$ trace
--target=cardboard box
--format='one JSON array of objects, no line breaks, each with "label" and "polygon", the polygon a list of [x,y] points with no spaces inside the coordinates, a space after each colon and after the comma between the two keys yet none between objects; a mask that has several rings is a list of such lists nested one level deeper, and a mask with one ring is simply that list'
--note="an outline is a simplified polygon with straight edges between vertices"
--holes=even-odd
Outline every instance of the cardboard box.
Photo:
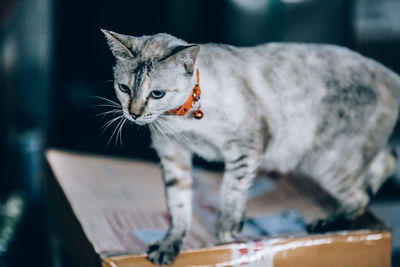
[{"label": "cardboard box", "polygon": [[[222,174],[197,169],[193,171],[194,183],[194,192],[193,196],[194,216],[191,228],[185,240],[182,251],[173,266],[297,266],[391,266],[391,233],[369,211],[352,226],[354,230],[320,235],[307,235],[304,229],[308,222],[326,216],[335,206],[335,202],[318,187],[305,178],[283,177],[271,179],[271,175],[261,172],[250,190],[244,230],[237,243],[219,246],[214,245],[216,241],[214,235],[217,216],[218,190]],[[166,212],[163,183],[159,166],[153,163],[68,152],[57,150],[48,150],[47,157],[53,173],[68,201],[69,205],[53,205],[61,232],[67,236],[71,257],[78,257],[74,266],[97,266],[101,263],[105,267],[155,266],[146,260],[146,245],[161,238],[168,227],[168,216]],[[54,186],[50,193],[50,203],[60,203],[61,193]],[[94,254],[88,259],[83,258],[88,254]]]}]

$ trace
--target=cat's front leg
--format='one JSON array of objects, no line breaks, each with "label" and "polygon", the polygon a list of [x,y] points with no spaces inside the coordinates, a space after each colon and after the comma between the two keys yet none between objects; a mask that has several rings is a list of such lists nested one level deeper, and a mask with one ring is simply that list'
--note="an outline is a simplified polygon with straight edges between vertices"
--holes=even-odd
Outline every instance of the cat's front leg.
[{"label": "cat's front leg", "polygon": [[248,154],[240,154],[235,157],[229,155],[225,162],[225,171],[220,192],[220,215],[217,230],[217,237],[220,242],[225,243],[234,241],[237,236],[242,230],[247,198],[247,192],[255,177],[259,166],[259,157],[254,151],[248,151]]},{"label": "cat's front leg", "polygon": [[191,167],[191,153],[179,146],[178,144],[168,143],[158,147],[155,147],[160,157],[166,194],[166,200],[169,214],[171,219],[169,229],[164,239],[149,246],[148,251],[148,259],[155,264],[172,264],[179,253],[184,237],[189,227],[191,219],[191,185],[192,183],[190,171]]}]

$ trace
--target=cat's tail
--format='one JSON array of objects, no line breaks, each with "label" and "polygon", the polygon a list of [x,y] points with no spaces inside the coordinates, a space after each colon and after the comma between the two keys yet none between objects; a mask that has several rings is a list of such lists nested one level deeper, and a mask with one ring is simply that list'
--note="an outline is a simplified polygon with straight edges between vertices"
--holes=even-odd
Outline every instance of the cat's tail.
[{"label": "cat's tail", "polygon": [[396,184],[400,185],[400,143],[396,143],[398,144],[392,144],[391,147],[391,152],[394,157],[396,160],[396,164],[395,169],[393,173],[389,178],[396,182]]},{"label": "cat's tail", "polygon": [[399,116],[397,120],[397,122],[389,139],[386,148],[390,152],[394,159],[396,165],[393,172],[390,176],[390,178],[398,184],[400,185],[400,113]]},{"label": "cat's tail", "polygon": [[[397,182],[396,183],[400,185],[400,108],[399,108],[397,120],[396,124],[388,141],[386,149],[390,151],[396,162],[396,165],[394,171],[390,176],[390,178]],[[398,74],[382,65],[382,64],[378,63],[378,67],[380,68],[380,77],[382,77],[382,82],[394,90],[392,92],[394,93],[393,97],[397,99],[398,105],[400,107],[400,77]]]}]

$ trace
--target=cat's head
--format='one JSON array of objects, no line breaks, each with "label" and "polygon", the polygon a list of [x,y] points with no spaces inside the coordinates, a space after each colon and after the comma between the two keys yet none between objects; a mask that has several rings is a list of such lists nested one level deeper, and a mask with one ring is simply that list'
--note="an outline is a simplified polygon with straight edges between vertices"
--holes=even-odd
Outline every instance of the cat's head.
[{"label": "cat's head", "polygon": [[121,104],[123,112],[126,118],[140,125],[143,125],[152,122],[167,111],[178,107],[184,103],[189,96],[196,81],[194,76],[196,60],[200,47],[197,45],[191,45],[179,39],[167,34],[159,34],[151,36],[134,37],[115,33],[110,31],[102,30],[105,35],[111,51],[116,59],[116,64],[114,68],[114,87],[118,98]]}]

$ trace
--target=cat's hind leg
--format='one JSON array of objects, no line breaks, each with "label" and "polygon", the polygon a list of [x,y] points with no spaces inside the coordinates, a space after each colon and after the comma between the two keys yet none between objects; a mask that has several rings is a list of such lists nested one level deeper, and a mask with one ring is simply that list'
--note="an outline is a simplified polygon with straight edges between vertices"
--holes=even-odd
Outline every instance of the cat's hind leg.
[{"label": "cat's hind leg", "polygon": [[363,214],[367,206],[369,201],[369,197],[365,190],[358,189],[341,195],[341,199],[338,199],[339,204],[339,208],[334,212],[326,218],[322,219],[318,219],[314,221],[307,225],[307,232],[312,233],[322,233],[326,232],[344,230],[348,230],[355,219],[359,216]]},{"label": "cat's hind leg", "polygon": [[386,149],[382,149],[370,163],[366,171],[355,179],[345,179],[355,183],[347,185],[344,182],[342,187],[337,187],[337,192],[330,192],[337,199],[339,206],[337,210],[325,219],[319,219],[310,223],[307,227],[307,231],[310,233],[321,233],[331,231],[344,230],[348,229],[356,218],[364,213],[371,198],[378,190],[384,181],[393,173],[396,166],[396,160],[392,153]]}]

